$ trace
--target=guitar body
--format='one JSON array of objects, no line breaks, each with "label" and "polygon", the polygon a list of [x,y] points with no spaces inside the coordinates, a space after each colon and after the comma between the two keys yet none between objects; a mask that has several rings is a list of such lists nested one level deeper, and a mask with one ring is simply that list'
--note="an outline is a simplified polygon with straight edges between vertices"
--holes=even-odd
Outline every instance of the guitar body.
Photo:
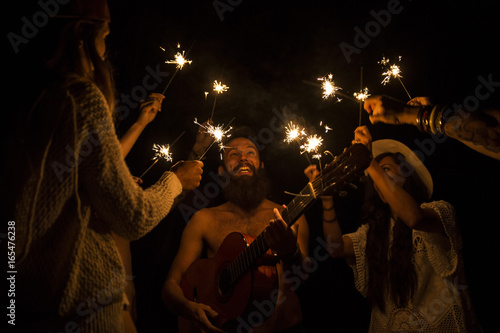
[{"label": "guitar body", "polygon": [[[213,324],[218,327],[230,332],[238,323],[234,321],[238,316],[242,316],[252,310],[252,301],[270,300],[272,292],[278,288],[278,279],[275,265],[277,261],[269,251],[257,263],[253,268],[246,271],[230,289],[220,287],[221,275],[226,274],[228,265],[235,260],[238,255],[244,251],[255,238],[251,236],[235,232],[226,237],[214,257],[209,259],[200,259],[192,263],[183,276],[180,286],[186,298],[192,301],[208,305],[220,315],[213,320]],[[179,332],[197,332],[186,319],[179,317]]]}]

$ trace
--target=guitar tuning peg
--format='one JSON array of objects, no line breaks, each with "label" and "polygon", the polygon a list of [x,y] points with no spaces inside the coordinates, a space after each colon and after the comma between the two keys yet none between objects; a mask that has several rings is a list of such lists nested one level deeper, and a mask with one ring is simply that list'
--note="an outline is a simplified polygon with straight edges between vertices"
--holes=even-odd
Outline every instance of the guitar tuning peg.
[{"label": "guitar tuning peg", "polygon": [[338,193],[339,197],[346,197],[348,194],[348,192],[346,191],[339,191]]}]

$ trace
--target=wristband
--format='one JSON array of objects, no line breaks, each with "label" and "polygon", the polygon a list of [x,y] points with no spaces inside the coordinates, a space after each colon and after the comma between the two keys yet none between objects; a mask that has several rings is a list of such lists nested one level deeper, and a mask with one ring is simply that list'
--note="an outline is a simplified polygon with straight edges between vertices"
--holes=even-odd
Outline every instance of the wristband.
[{"label": "wristband", "polygon": [[334,210],[334,206],[333,205],[329,208],[327,208],[323,207],[323,210],[326,211],[333,211]]},{"label": "wristband", "polygon": [[336,221],[337,221],[337,216],[334,216],[334,218],[328,220],[326,219],[325,218],[323,214],[323,222],[328,223],[332,223]]}]

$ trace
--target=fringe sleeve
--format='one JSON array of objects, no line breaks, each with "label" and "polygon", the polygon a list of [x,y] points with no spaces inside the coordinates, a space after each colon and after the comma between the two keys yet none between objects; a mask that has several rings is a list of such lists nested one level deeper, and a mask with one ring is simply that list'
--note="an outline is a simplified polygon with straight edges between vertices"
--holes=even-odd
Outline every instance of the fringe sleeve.
[{"label": "fringe sleeve", "polygon": [[347,262],[353,271],[355,285],[358,291],[364,296],[366,296],[368,278],[368,268],[366,260],[366,249],[367,235],[369,227],[368,224],[362,224],[356,232],[344,235],[344,237],[348,237],[352,240],[355,256],[355,262]]},{"label": "fringe sleeve", "polygon": [[456,225],[455,216],[455,212],[453,206],[447,202],[443,201],[434,201],[436,202],[424,203],[420,207],[433,209],[439,216],[444,228],[444,233],[432,233],[420,231],[414,231],[414,237],[421,237],[424,242],[427,252],[428,258],[432,266],[436,273],[443,277],[447,277],[455,273],[458,263],[458,253],[462,247],[462,242]]}]

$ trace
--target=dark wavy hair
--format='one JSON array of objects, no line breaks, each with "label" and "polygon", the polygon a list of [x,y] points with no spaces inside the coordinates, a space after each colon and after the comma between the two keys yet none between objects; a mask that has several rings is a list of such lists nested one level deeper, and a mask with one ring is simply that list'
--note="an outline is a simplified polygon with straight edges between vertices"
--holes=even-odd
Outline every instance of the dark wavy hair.
[{"label": "dark wavy hair", "polygon": [[[404,307],[413,298],[417,284],[417,276],[413,260],[413,253],[412,230],[402,221],[398,218],[395,222],[392,232],[392,241],[390,236],[391,210],[388,204],[383,202],[372,186],[367,186],[366,195],[362,212],[362,223],[368,223],[369,227],[366,248],[366,258],[369,272],[367,294],[367,298],[384,313],[386,309],[386,294],[397,307]],[[403,187],[419,204],[423,202],[426,193],[416,172],[412,172],[406,179]],[[405,159],[401,153],[385,153],[376,157],[377,162],[389,155],[399,166]]]}]

